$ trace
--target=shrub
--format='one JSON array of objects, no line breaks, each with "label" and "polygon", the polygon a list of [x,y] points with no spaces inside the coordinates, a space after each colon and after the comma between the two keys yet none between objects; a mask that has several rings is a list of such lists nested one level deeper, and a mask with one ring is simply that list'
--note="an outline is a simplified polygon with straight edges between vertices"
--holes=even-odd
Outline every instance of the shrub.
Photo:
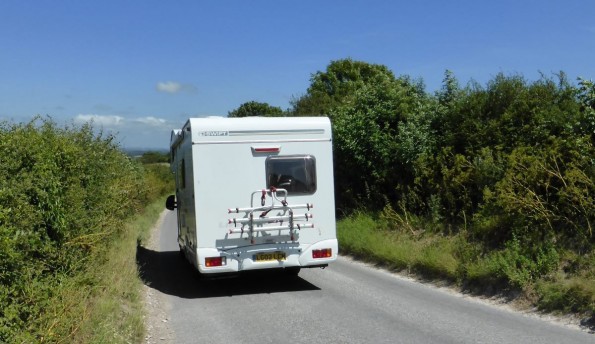
[{"label": "shrub", "polygon": [[535,285],[539,294],[539,298],[536,305],[542,310],[549,311],[559,310],[566,312],[578,312],[583,313],[588,312],[595,313],[595,287],[592,282],[577,278],[573,278],[565,281],[541,281]]},{"label": "shrub", "polygon": [[[531,147],[518,147],[509,156],[505,175],[487,195],[480,218],[509,218],[508,226],[497,226],[491,230],[511,233],[514,231],[525,239],[537,243],[554,240],[578,249],[588,249],[593,241],[592,227],[595,220],[595,165],[592,159],[595,154],[593,147],[588,141],[578,138],[571,142],[553,137],[549,146],[538,149]],[[501,233],[500,237],[510,237]]]},{"label": "shrub", "polygon": [[152,200],[163,195],[168,193],[172,193],[175,189],[174,180],[172,173],[169,166],[164,164],[146,164],[142,167],[144,167],[146,173],[147,183],[147,197]]},{"label": "shrub", "polygon": [[14,342],[17,335],[20,341],[31,342],[47,340],[58,330],[54,328],[41,329],[45,318],[53,315],[49,314],[48,301],[58,295],[60,288],[85,267],[94,253],[104,249],[112,235],[122,230],[123,220],[138,211],[147,198],[145,178],[141,166],[130,159],[121,152],[111,136],[95,135],[90,125],[60,128],[49,119],[37,118],[26,124],[1,123],[0,129],[0,246],[0,342]]},{"label": "shrub", "polygon": [[549,273],[557,267],[559,260],[559,256],[557,250],[551,245],[538,246],[538,247],[522,244],[515,236],[513,239],[507,242],[504,249],[491,252],[485,257],[469,264],[466,268],[467,279],[472,285],[488,286],[511,287],[517,289],[521,289],[536,281],[540,277]]}]

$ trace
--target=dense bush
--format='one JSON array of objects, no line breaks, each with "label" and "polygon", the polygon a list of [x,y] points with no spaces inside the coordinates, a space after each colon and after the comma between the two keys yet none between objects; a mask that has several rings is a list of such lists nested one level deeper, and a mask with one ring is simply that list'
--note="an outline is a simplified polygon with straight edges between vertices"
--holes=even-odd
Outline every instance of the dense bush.
[{"label": "dense bush", "polygon": [[521,76],[498,74],[484,86],[472,81],[462,88],[452,72],[446,72],[442,89],[434,94],[426,94],[422,83],[405,76],[397,77],[385,66],[346,59],[331,62],[326,70],[313,74],[306,94],[293,101],[293,114],[306,114],[313,111],[330,116],[333,125],[336,193],[339,215],[348,215],[354,211],[378,212],[386,208],[399,210],[397,216],[418,219],[425,231],[461,236],[474,250],[462,263],[460,275],[463,280],[478,281],[488,277],[512,286],[522,288],[555,271],[566,263],[561,252],[571,251],[580,255],[593,253],[595,213],[595,86],[591,81],[581,80],[575,85],[568,81],[564,73],[530,82]]},{"label": "dense bush", "polygon": [[147,196],[148,200],[154,200],[164,195],[172,193],[175,189],[174,179],[169,164],[158,163],[160,164],[144,164],[143,166],[146,172]]},{"label": "dense bush", "polygon": [[145,202],[148,190],[142,166],[134,162],[121,152],[111,136],[95,135],[91,126],[59,128],[52,120],[38,118],[26,124],[0,123],[0,342],[29,342],[50,341],[55,328],[45,328],[52,298],[56,297],[60,288],[83,269],[122,227],[123,220],[136,212]]},{"label": "dense bush", "polygon": [[362,205],[369,207],[382,207],[388,199],[396,198],[395,186],[404,184],[411,176],[411,171],[407,169],[407,157],[417,155],[406,148],[421,148],[416,146],[399,149],[404,145],[403,140],[411,139],[416,141],[424,139],[414,128],[407,128],[402,124],[407,119],[420,112],[417,91],[407,80],[393,79],[384,84],[365,85],[355,92],[351,102],[338,106],[329,113],[333,124],[334,146],[336,167],[335,177],[337,184],[348,187],[338,187],[339,203],[344,207],[351,208]]}]

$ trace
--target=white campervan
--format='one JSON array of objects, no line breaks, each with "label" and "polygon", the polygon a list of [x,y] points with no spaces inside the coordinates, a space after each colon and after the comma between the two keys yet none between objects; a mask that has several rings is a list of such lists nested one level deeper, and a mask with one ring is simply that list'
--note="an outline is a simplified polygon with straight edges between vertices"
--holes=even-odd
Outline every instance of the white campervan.
[{"label": "white campervan", "polygon": [[261,269],[281,268],[292,274],[297,274],[301,268],[324,267],[337,259],[338,243],[336,238],[331,125],[327,117],[256,117],[236,118],[210,117],[189,119],[182,129],[173,130],[171,136],[171,165],[176,181],[176,196],[169,196],[166,207],[171,210],[177,209],[178,221],[178,241],[181,252],[203,275]]}]

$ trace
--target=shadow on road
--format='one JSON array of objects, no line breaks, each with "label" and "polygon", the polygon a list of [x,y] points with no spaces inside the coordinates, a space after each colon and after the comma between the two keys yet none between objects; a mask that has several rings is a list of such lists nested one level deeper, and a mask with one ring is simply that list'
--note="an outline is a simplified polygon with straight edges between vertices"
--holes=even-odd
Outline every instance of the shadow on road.
[{"label": "shadow on road", "polygon": [[321,290],[318,287],[299,277],[290,277],[278,271],[256,271],[229,278],[212,280],[206,279],[201,279],[197,271],[177,251],[157,252],[138,245],[136,257],[140,275],[145,284],[166,294],[190,299],[197,298],[226,297],[251,294],[287,292],[315,290]]}]

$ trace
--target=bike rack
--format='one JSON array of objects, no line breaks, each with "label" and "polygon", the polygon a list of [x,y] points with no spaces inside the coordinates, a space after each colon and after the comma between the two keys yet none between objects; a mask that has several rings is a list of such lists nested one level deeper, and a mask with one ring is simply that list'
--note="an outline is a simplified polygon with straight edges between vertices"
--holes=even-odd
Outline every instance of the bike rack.
[{"label": "bike rack", "polygon": [[[244,217],[228,219],[228,224],[232,224],[235,226],[227,231],[231,234],[236,233],[243,234],[248,231],[251,244],[255,244],[254,234],[258,232],[289,230],[290,240],[295,242],[295,229],[299,230],[307,228],[314,228],[313,223],[295,223],[299,221],[309,222],[312,217],[311,213],[294,214],[294,209],[307,209],[307,211],[313,208],[313,204],[309,203],[295,205],[290,207],[287,201],[287,190],[274,188],[264,189],[252,192],[251,196],[250,207],[240,208],[228,208],[228,214],[237,213],[237,214],[244,213]],[[254,195],[261,194],[261,202],[260,206],[254,206]],[[282,211],[282,215],[278,215],[267,217],[268,213],[274,210],[278,210]],[[270,205],[266,204],[267,195],[270,195]],[[262,212],[256,218],[254,212]],[[278,197],[283,195],[282,200]],[[280,203],[276,205],[275,201]]]}]

